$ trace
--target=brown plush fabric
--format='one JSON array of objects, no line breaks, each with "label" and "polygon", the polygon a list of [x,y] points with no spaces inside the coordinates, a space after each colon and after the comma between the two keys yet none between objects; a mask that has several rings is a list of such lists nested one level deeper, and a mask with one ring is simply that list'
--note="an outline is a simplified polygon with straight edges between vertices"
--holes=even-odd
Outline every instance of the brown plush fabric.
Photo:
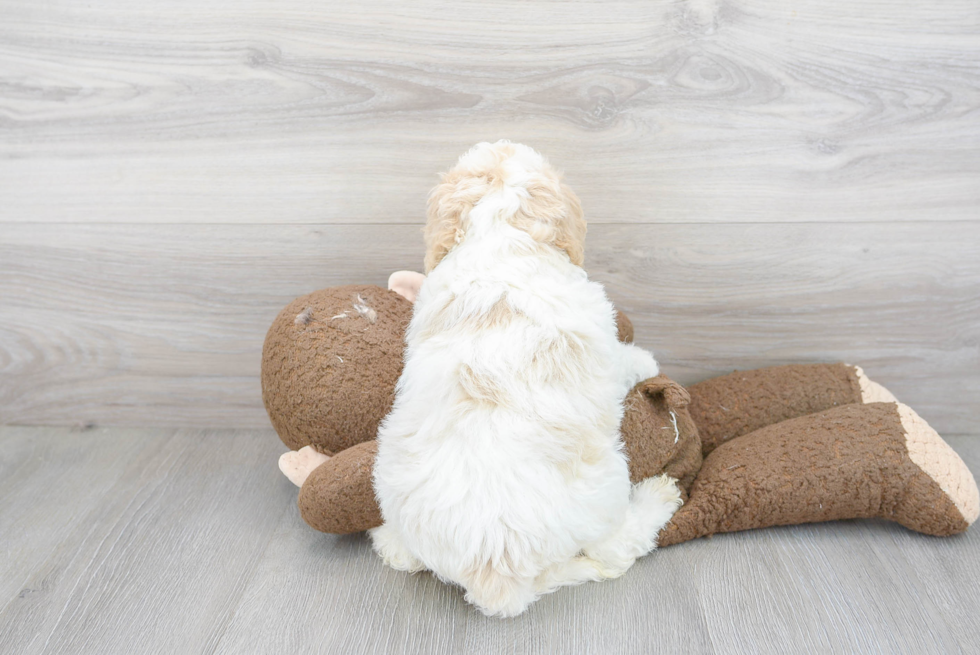
[{"label": "brown plush fabric", "polygon": [[283,442],[293,451],[309,444],[321,452],[331,454],[375,438],[378,425],[392,405],[395,384],[401,372],[404,347],[404,332],[411,318],[412,304],[396,293],[373,285],[351,285],[324,289],[296,299],[281,312],[269,329],[263,351],[261,378],[264,403],[272,423]]},{"label": "brown plush fabric", "polygon": [[839,363],[835,364],[791,365],[736,372],[698,383],[688,388],[692,399],[688,409],[699,431],[704,456],[708,455],[718,446],[728,440],[785,420],[818,412],[838,406],[861,402],[860,386],[854,367]]},{"label": "brown plush fabric", "polygon": [[619,341],[626,343],[632,343],[634,339],[634,328],[629,318],[625,314],[618,310],[617,311],[617,328]]},{"label": "brown plush fabric", "polygon": [[362,531],[382,524],[382,518],[374,493],[372,481],[372,468],[377,452],[377,442],[372,440],[352,447],[332,457],[313,471],[301,487],[298,503],[302,517],[310,526],[320,531],[336,534],[345,534]]},{"label": "brown plush fabric", "polygon": [[621,430],[629,462],[631,482],[636,483],[646,478],[665,473],[677,479],[682,491],[682,497],[686,499],[688,489],[696,476],[702,464],[701,447],[697,429],[687,410],[690,397],[682,386],[664,376],[659,376],[640,383],[633,388],[627,396]]},{"label": "brown plush fabric", "polygon": [[687,501],[661,533],[658,545],[665,546],[716,533],[763,527],[844,519],[878,517],[895,521],[911,529],[934,535],[949,535],[964,531],[969,525],[939,485],[908,458],[906,435],[895,403],[874,403],[846,405],[769,426],[719,446],[706,458]]}]

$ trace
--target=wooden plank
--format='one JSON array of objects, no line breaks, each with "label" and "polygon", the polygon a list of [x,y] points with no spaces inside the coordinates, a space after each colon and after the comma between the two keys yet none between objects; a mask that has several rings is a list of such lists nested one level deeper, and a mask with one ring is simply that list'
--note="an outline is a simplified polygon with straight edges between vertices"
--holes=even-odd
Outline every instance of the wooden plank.
[{"label": "wooden plank", "polygon": [[[0,237],[0,423],[85,425],[89,424],[266,427],[258,380],[261,346],[267,327],[281,308],[298,295],[327,286],[351,283],[384,283],[391,269],[418,267],[422,249],[419,226],[362,226],[6,225]],[[980,322],[980,223],[807,225],[595,225],[590,232],[586,266],[635,324],[638,343],[653,349],[666,372],[685,384],[730,371],[785,363],[841,360],[859,364],[944,433],[971,433],[980,407],[980,354],[975,345]]]},{"label": "wooden plank", "polygon": [[[161,431],[112,432],[113,449],[94,448],[87,458],[97,461],[107,475],[103,481],[91,465],[77,469],[79,441],[87,445],[96,439],[66,437],[63,430],[42,430],[35,436],[51,452],[45,469],[61,477],[64,488],[85,498],[100,497],[96,506],[56,495],[38,505],[27,494],[4,503],[0,518],[33,511],[31,526],[16,533],[18,551],[35,545],[43,556],[20,557],[18,573],[23,590],[0,610],[0,640],[10,652],[64,653],[162,652],[205,652],[229,619],[250,576],[282,514],[293,504],[273,491],[284,483],[275,463],[282,446],[270,430],[245,432]],[[63,515],[73,508],[85,510],[68,523]],[[58,502],[65,504],[58,512],[47,512]]]},{"label": "wooden plank", "polygon": [[74,532],[90,530],[85,519],[97,509],[104,496],[119,480],[125,470],[146,446],[146,442],[138,432],[123,441],[118,440],[118,434],[102,430],[69,430],[60,428],[43,431],[28,428],[0,427],[0,537],[0,603],[0,608],[13,599],[24,599],[45,592],[45,583],[34,584],[29,576]]},{"label": "wooden plank", "polygon": [[[919,576],[917,558],[906,560],[888,536],[906,529],[896,525],[872,522],[838,522],[718,536],[689,548],[685,555],[697,562],[691,581],[703,602],[711,641],[722,653],[811,651],[881,653],[914,652],[969,652],[971,646],[957,637],[969,633],[977,634],[976,626],[962,627],[957,635],[952,618],[928,598],[926,590],[936,590],[942,583]],[[975,595],[977,579],[963,578],[954,585],[965,596]],[[980,542],[970,533],[968,547],[958,550],[963,559],[969,558]],[[927,542],[925,550],[935,547],[935,539],[910,533],[908,539]]]},{"label": "wooden plank", "polygon": [[[479,653],[594,652],[637,653],[661,652],[719,653],[852,652],[968,652],[980,634],[973,616],[980,607],[980,571],[975,564],[980,542],[976,529],[948,540],[928,537],[885,522],[840,522],[721,535],[666,549],[641,560],[620,580],[562,590],[537,602],[525,615],[505,621],[484,618],[463,602],[459,591],[436,582],[429,574],[407,575],[380,566],[364,535],[341,537],[313,534],[297,519],[282,522],[218,647],[218,653],[286,651],[291,652]],[[974,470],[980,470],[980,440],[974,436],[950,440]]]},{"label": "wooden plank", "polygon": [[661,553],[636,565],[625,579],[563,590],[538,601],[525,615],[509,620],[486,618],[465,602],[459,589],[440,583],[429,573],[409,575],[383,567],[364,535],[341,537],[314,533],[297,518],[283,521],[215,652],[219,653],[262,652],[377,653],[501,653],[586,652],[650,653],[652,648],[696,653],[712,652],[697,592],[690,586],[689,562],[680,554]]},{"label": "wooden plank", "polygon": [[[274,460],[283,447],[270,430],[172,430],[21,428],[0,428],[0,549],[0,641],[9,652],[41,653],[174,652],[432,653],[649,652],[731,653],[838,652],[970,652],[980,636],[980,531],[943,539],[916,534],[893,524],[871,521],[840,522],[726,534],[669,548],[642,559],[620,580],[565,589],[544,598],[515,620],[487,619],[463,601],[461,592],[426,574],[410,575],[387,569],[373,553],[366,535],[334,536],[314,532],[298,518],[295,488],[277,472]],[[973,471],[980,471],[980,435],[949,439]]]},{"label": "wooden plank", "polygon": [[385,285],[390,269],[420,267],[422,255],[420,226],[107,226],[7,225],[0,232],[0,384],[0,423],[162,425],[267,427],[268,421],[261,403],[258,376],[263,336],[279,310],[295,297],[322,287],[356,282]]},{"label": "wooden plank", "polygon": [[159,12],[116,0],[85,5],[3,0],[0,39],[0,222],[417,223],[434,176],[475,141],[508,138],[537,146],[566,172],[595,222],[976,221],[980,212],[980,126],[974,118],[980,57],[975,0],[946,1],[941,11],[924,3],[844,2],[601,2],[399,3],[300,3],[287,8],[272,0],[244,0],[233,9],[180,2],[180,10]]}]

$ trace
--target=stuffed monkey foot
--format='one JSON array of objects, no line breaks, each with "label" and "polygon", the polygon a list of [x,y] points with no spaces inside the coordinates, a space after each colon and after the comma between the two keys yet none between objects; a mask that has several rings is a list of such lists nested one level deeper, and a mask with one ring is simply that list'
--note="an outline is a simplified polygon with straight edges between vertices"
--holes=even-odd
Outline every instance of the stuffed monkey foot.
[{"label": "stuffed monkey foot", "polygon": [[294,484],[298,487],[302,487],[309,475],[319,466],[331,458],[318,452],[311,446],[305,446],[296,451],[288,451],[279,458],[279,467],[282,473]]},{"label": "stuffed monkey foot", "polygon": [[661,547],[716,533],[772,526],[857,518],[882,518],[895,521],[910,529],[941,537],[962,532],[978,518],[980,497],[972,474],[952,448],[910,408],[897,403],[850,404],[778,423],[719,445],[706,459],[685,503],[659,537]]}]

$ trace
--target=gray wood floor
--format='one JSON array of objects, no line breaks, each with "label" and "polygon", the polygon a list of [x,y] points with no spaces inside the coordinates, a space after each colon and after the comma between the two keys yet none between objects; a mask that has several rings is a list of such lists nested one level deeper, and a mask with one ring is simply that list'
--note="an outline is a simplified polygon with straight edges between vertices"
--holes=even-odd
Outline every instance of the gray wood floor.
[{"label": "gray wood floor", "polygon": [[[364,535],[342,537],[319,534],[302,523],[295,505],[296,491],[275,468],[282,445],[270,430],[7,428],[0,429],[0,650],[5,653],[513,653],[941,653],[976,652],[980,637],[980,529],[949,539],[926,537],[885,522],[855,521],[771,529],[716,537],[664,549],[641,560],[620,580],[562,590],[537,602],[525,615],[512,620],[487,619],[466,604],[456,589],[443,585],[428,574],[410,575],[383,568]],[[980,471],[980,438],[956,437],[949,441],[974,471]]]}]

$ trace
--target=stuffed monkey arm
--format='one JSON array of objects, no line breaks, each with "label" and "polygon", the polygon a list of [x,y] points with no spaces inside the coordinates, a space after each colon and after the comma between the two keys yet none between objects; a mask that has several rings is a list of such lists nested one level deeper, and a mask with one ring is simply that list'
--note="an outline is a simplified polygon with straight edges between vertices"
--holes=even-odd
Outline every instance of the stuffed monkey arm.
[{"label": "stuffed monkey arm", "polygon": [[735,372],[707,380],[688,387],[691,397],[689,410],[698,428],[704,456],[708,456],[716,447],[729,440],[778,422],[811,414],[847,404],[877,402],[895,402],[895,398],[884,388],[869,380],[859,367],[838,363],[834,364],[790,365]]}]

